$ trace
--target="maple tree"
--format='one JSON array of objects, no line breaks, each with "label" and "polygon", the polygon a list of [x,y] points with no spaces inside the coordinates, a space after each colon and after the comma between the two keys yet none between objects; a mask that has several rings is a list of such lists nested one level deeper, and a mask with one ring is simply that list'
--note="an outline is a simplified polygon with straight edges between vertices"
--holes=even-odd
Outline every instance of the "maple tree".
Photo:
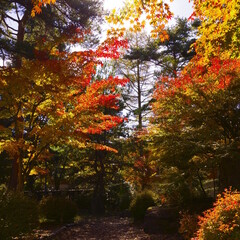
[{"label": "maple tree", "polygon": [[239,49],[240,43],[239,39],[240,29],[239,13],[240,9],[240,4],[238,0],[227,1],[221,0],[213,0],[203,1],[193,0],[194,6],[194,12],[192,17],[199,17],[202,23],[198,30],[200,38],[197,40],[196,47],[196,51],[202,58],[202,62],[208,62],[210,58],[218,56],[222,58],[228,58],[230,57],[239,58]]},{"label": "maple tree", "polygon": [[[114,150],[109,147],[94,143],[88,142],[88,134],[99,134],[106,130],[108,130],[122,122],[121,118],[116,116],[106,115],[102,112],[102,107],[115,108],[116,101],[117,96],[114,92],[114,86],[125,82],[117,78],[111,78],[94,83],[90,83],[94,70],[94,58],[99,54],[102,58],[106,53],[109,58],[109,52],[103,52],[101,50],[97,53],[93,52],[72,53],[69,62],[65,66],[63,61],[57,60],[51,60],[41,63],[42,69],[39,68],[40,61],[30,62],[26,61],[26,66],[22,66],[20,71],[9,69],[1,71],[1,95],[2,99],[1,104],[3,111],[1,111],[1,119],[7,116],[12,118],[10,126],[2,126],[5,140],[1,140],[1,149],[6,150],[19,165],[17,170],[26,175],[30,174],[34,164],[38,161],[44,160],[47,156],[49,145],[64,142],[76,146],[84,147],[89,146],[99,149]],[[103,95],[103,90],[109,88],[109,95]],[[19,87],[18,83],[21,79],[25,79]],[[19,178],[18,182],[23,182]],[[66,71],[71,73],[69,76]],[[71,68],[74,67],[75,71]]]},{"label": "maple tree", "polygon": [[204,216],[199,216],[199,229],[195,235],[196,236],[190,239],[196,240],[213,239],[211,240],[220,239],[235,239],[239,238],[240,231],[239,230],[239,221],[240,223],[239,217],[240,195],[238,191],[232,191],[230,187],[230,189],[225,189],[222,195],[220,194],[218,195],[215,204],[214,202],[214,207],[204,212]]},{"label": "maple tree", "polygon": [[[204,67],[197,63],[185,72],[178,78],[162,78],[155,95],[157,100],[153,107],[156,115],[153,119],[155,125],[152,130],[154,133],[156,144],[162,143],[159,147],[155,146],[159,156],[171,165],[176,166],[184,171],[189,170],[196,166],[197,174],[203,171],[204,167],[208,164],[207,175],[210,176],[212,171],[219,165],[220,167],[220,185],[223,189],[227,184],[231,184],[237,187],[237,176],[235,171],[228,172],[230,166],[237,164],[234,159],[237,157],[237,150],[239,130],[239,112],[238,107],[239,85],[238,81],[239,77],[239,60],[225,60],[213,59],[209,67]],[[177,145],[179,150],[173,152],[173,148]],[[227,160],[229,166],[226,166]],[[236,165],[235,169],[239,169]],[[226,181],[227,177],[228,183]]]},{"label": "maple tree", "polygon": [[238,117],[239,115],[239,86],[238,82],[239,78],[239,34],[239,1],[209,1],[193,1],[195,10],[193,16],[198,17],[201,21],[201,25],[198,29],[198,38],[193,46],[196,52],[196,56],[189,62],[182,72],[176,72],[175,77],[167,75],[160,77],[154,96],[156,101],[153,105],[154,115],[152,119],[153,123],[149,136],[152,141],[152,155],[159,163],[163,170],[169,168],[174,167],[180,174],[184,174],[184,180],[190,187],[195,181],[203,194],[206,194],[203,184],[203,180],[209,178],[217,179],[219,172],[220,190],[227,186],[232,185],[239,188],[237,173],[239,166],[236,160],[238,155],[237,145],[238,147],[239,123]]},{"label": "maple tree", "polygon": [[[9,188],[22,191],[24,182],[34,168],[37,172],[45,173],[41,166],[44,161],[52,155],[49,152],[51,145],[57,145],[66,144],[80,148],[93,148],[97,150],[116,151],[115,149],[105,145],[91,142],[90,134],[100,134],[111,129],[123,121],[120,117],[104,113],[103,108],[116,109],[118,94],[116,95],[115,86],[127,83],[125,79],[114,78],[110,76],[108,79],[93,81],[93,77],[96,72],[96,67],[102,64],[99,58],[118,58],[120,55],[120,48],[127,46],[127,42],[115,39],[109,39],[94,50],[84,50],[77,52],[68,52],[63,49],[59,50],[59,44],[79,43],[83,43],[85,35],[90,35],[88,30],[83,30],[77,25],[69,30],[69,34],[66,36],[64,30],[55,42],[48,39],[41,41],[34,45],[35,58],[31,60],[22,57],[22,55],[17,56],[18,64],[14,65],[18,68],[10,67],[5,67],[1,69],[1,128],[1,152],[6,151],[12,160],[12,171]],[[28,25],[21,24],[23,28]]]},{"label": "maple tree", "polygon": [[135,131],[133,135],[127,139],[124,143],[124,155],[122,160],[124,164],[122,172],[123,178],[133,186],[136,191],[140,191],[151,188],[155,180],[155,176],[157,173],[157,169],[156,162],[150,157],[151,151],[148,145],[148,139],[142,136],[147,133],[143,130],[141,131]]}]

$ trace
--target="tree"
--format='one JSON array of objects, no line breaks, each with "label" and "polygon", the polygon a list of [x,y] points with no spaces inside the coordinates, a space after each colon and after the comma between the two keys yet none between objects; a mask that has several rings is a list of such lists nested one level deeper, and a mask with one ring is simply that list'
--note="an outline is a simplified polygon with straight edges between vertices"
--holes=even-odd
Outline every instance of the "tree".
[{"label": "tree", "polygon": [[[189,170],[190,166],[194,164],[197,168],[197,173],[204,172],[204,167],[207,172],[209,178],[214,172],[214,178],[218,177],[215,171],[219,165],[220,183],[220,188],[222,189],[230,185],[237,187],[239,181],[237,172],[239,168],[237,161],[238,153],[237,149],[239,132],[239,112],[238,107],[239,85],[238,81],[239,77],[239,60],[225,60],[213,59],[209,67],[204,67],[197,63],[185,72],[179,78],[173,79],[162,79],[155,94],[157,100],[153,107],[156,114],[154,118],[156,135],[155,144],[160,144],[160,147],[155,146],[161,160],[179,168]],[[199,182],[204,177],[199,175]],[[173,153],[173,148],[176,149]]]},{"label": "tree", "polygon": [[[54,61],[47,61],[53,58],[57,59],[56,53],[66,50],[66,45],[78,42],[83,42],[83,38],[86,33],[82,30],[89,28],[93,20],[101,16],[97,10],[99,3],[96,1],[67,1],[57,2],[55,5],[43,6],[44,3],[54,3],[55,1],[9,1],[2,0],[0,8],[1,13],[0,22],[0,57],[3,61],[3,67],[6,67],[5,61],[8,61],[8,65],[20,69],[24,60],[24,67],[19,71],[13,68],[11,73],[9,69],[2,68],[2,75],[4,78],[6,73],[8,78],[17,77],[18,81],[13,80],[7,87],[14,89],[14,94],[18,91],[24,91],[19,93],[21,97],[27,93],[28,89],[21,88],[18,83],[22,81],[22,86],[33,88],[30,80],[26,84],[20,77],[31,77],[29,67],[33,67],[32,71],[36,71],[38,63],[44,65],[37,78],[40,78],[41,73],[43,74],[44,70],[49,71],[47,64],[52,63],[53,71],[52,76],[57,73],[55,70],[61,66]],[[48,91],[47,98],[44,93],[46,85],[47,77],[43,75],[44,84],[40,83],[40,88],[38,85],[41,80],[35,79],[31,82],[38,81],[36,85],[40,89],[34,89],[39,99],[33,97],[29,111],[35,114],[36,109],[40,105],[44,106],[44,101],[49,101],[49,96],[51,91]],[[19,104],[19,116],[14,116],[3,113],[6,109],[2,107],[3,112],[1,115],[0,124],[7,128],[11,126],[14,121],[16,126],[21,125],[24,119],[21,115],[21,104]],[[53,84],[58,82],[60,78],[64,79],[63,72],[56,77],[57,79]],[[40,12],[41,9],[41,13],[31,18],[31,11],[33,16],[34,10]],[[1,104],[11,104],[4,102],[6,96],[0,96],[3,100]],[[16,94],[11,97],[14,106]],[[37,122],[45,122],[44,116]],[[21,136],[21,133],[16,133],[15,136]],[[33,63],[34,58],[38,61]],[[53,85],[49,82],[48,87]],[[56,97],[56,92],[52,95]],[[23,73],[26,69],[27,74]],[[31,60],[27,61],[23,58]]]},{"label": "tree", "polygon": [[130,28],[128,29],[132,32],[140,32],[146,25],[147,21],[141,17],[143,16],[147,19],[152,27],[151,32],[152,37],[160,39],[162,42],[168,38],[167,34],[164,28],[169,19],[171,19],[172,15],[168,4],[162,1],[154,0],[130,0],[125,3],[123,8],[118,11],[114,9],[110,15],[106,17],[107,21],[114,24],[115,26],[108,30],[108,34],[111,36],[118,36],[122,37],[126,31],[126,29],[124,25],[126,22],[130,23]]},{"label": "tree", "polygon": [[130,130],[130,135],[124,144],[123,160],[125,164],[123,174],[124,178],[129,182],[137,189],[144,189],[150,186],[152,176],[155,172],[154,164],[149,159],[149,153],[146,142],[143,142],[138,136],[143,131],[147,124],[150,111],[150,105],[152,98],[152,94],[154,83],[154,66],[151,62],[146,49],[151,39],[144,31],[133,33],[129,32],[126,35],[130,47],[122,58],[116,61],[115,67],[118,74],[129,79],[129,81],[123,90],[121,96],[122,96],[124,105],[129,117],[129,125],[132,130]]},{"label": "tree", "polygon": [[[21,59],[21,68],[3,68],[1,72],[1,119],[11,119],[11,124],[3,126],[4,132],[1,143],[1,151],[6,150],[11,156],[13,160],[12,175],[10,182],[10,188],[15,189],[22,190],[24,179],[38,162],[48,157],[49,145],[67,143],[74,146],[83,147],[89,146],[99,150],[114,150],[104,145],[90,142],[89,134],[101,134],[104,130],[108,130],[122,122],[120,117],[104,114],[103,107],[114,108],[117,101],[117,96],[115,92],[114,87],[119,84],[123,84],[126,80],[110,77],[102,81],[92,82],[92,78],[95,73],[95,66],[101,63],[98,58],[115,58],[119,57],[119,53],[118,48],[126,46],[126,41],[120,41],[112,39],[102,44],[96,51],[91,50],[69,53],[65,51],[58,52],[57,50],[51,53],[51,57],[47,58],[40,58],[32,60]],[[76,31],[74,35],[75,39],[81,39],[83,32]],[[102,94],[105,90],[109,94]]]},{"label": "tree", "polygon": [[163,42],[153,43],[148,48],[149,56],[153,62],[161,68],[158,72],[158,75],[163,76],[177,77],[177,76],[181,71],[187,64],[195,54],[195,51],[192,45],[193,45],[196,40],[196,30],[200,23],[197,19],[193,22],[189,23],[187,19],[181,18],[176,18],[176,23],[172,26],[167,28],[166,31],[168,35],[168,39]]},{"label": "tree", "polygon": [[[149,105],[151,100],[152,87],[154,83],[154,67],[151,63],[149,59],[145,57],[144,52],[145,48],[150,40],[146,33],[130,33],[126,36],[130,47],[122,58],[116,61],[116,70],[119,75],[129,79],[128,83],[123,90],[121,95],[125,104],[125,108],[130,116],[137,116],[137,128],[138,130],[142,130],[146,118],[149,113],[150,109]],[[134,118],[132,122],[136,121]]]},{"label": "tree", "polygon": [[125,140],[124,144],[123,161],[124,165],[123,166],[123,171],[122,171],[124,179],[132,185],[136,191],[141,191],[146,189],[150,189],[152,186],[153,181],[154,183],[156,172],[157,174],[156,162],[150,158],[149,142],[147,138],[143,139],[143,135],[146,134],[146,130],[144,129],[140,131],[135,131],[129,138]]},{"label": "tree", "polygon": [[[42,164],[50,155],[49,150],[52,145],[68,144],[76,147],[91,147],[95,149],[116,151],[104,145],[91,142],[89,135],[94,134],[100,134],[122,122],[122,118],[103,113],[103,107],[116,108],[117,98],[114,87],[119,84],[123,84],[124,80],[110,77],[102,81],[92,82],[92,78],[95,73],[95,67],[100,64],[99,58],[115,58],[119,56],[118,48],[124,46],[126,42],[112,39],[100,46],[95,51],[89,50],[79,52],[67,53],[66,44],[73,44],[77,42],[83,44],[86,36],[92,36],[87,28],[91,22],[99,16],[98,7],[99,1],[64,1],[60,2],[50,1],[35,1],[33,6],[32,1],[11,1],[10,6],[7,1],[3,1],[1,8],[1,29],[2,35],[1,42],[2,56],[12,60],[12,67],[2,67],[1,74],[1,118],[3,133],[1,137],[1,151],[7,151],[12,160],[12,172],[9,185],[10,189],[23,190],[23,184],[33,169]],[[9,23],[9,19],[17,24],[13,26]],[[48,6],[43,5],[46,3],[55,3]],[[109,94],[102,94],[105,90]],[[36,12],[41,14],[35,16]]]},{"label": "tree", "polygon": [[194,0],[194,16],[198,17],[202,22],[201,26],[199,29],[199,38],[196,44],[196,51],[199,56],[201,61],[207,64],[211,58],[220,56],[222,58],[239,58],[239,45],[240,47],[239,35],[240,23],[239,18],[240,4],[238,0],[233,0],[227,2],[223,0],[214,0],[202,1]]},{"label": "tree", "polygon": [[[46,58],[49,56],[54,47],[60,50],[64,47],[62,40],[63,35],[65,38],[65,43],[74,36],[76,29],[88,28],[93,20],[100,17],[100,12],[96,11],[99,9],[99,1],[77,1],[73,0],[67,1],[58,1],[54,4],[46,6],[43,3],[53,3],[56,1],[33,1],[29,0],[25,1],[21,0],[15,1],[14,0],[10,1],[2,0],[0,10],[1,11],[0,26],[1,35],[0,40],[0,56],[3,61],[8,60],[17,67],[21,67],[21,58],[24,57],[28,59],[32,59],[37,57]],[[30,14],[34,15],[34,11],[40,13],[33,17]]]},{"label": "tree", "polygon": [[191,170],[193,166],[201,188],[204,194],[204,188],[201,182],[203,178],[211,177],[216,178],[217,174],[216,169],[219,169],[220,179],[220,190],[231,185],[238,188],[238,177],[239,165],[236,160],[238,155],[237,147],[238,143],[238,130],[239,122],[238,103],[239,87],[238,83],[239,75],[239,50],[239,43],[238,39],[239,31],[239,1],[233,1],[226,3],[223,1],[213,1],[194,1],[195,10],[194,15],[201,20],[201,25],[198,29],[199,36],[194,45],[196,54],[178,76],[175,75],[162,77],[159,82],[155,95],[156,101],[153,105],[153,109],[156,115],[153,118],[154,125],[152,129],[153,157],[155,157],[167,168],[174,167],[180,170],[180,174],[184,173],[185,179],[191,177]]}]

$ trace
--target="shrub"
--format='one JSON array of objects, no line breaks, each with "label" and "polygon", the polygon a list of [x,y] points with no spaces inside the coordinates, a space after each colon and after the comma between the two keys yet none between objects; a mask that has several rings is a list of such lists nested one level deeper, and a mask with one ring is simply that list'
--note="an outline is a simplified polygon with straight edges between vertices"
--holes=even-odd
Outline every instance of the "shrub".
[{"label": "shrub", "polygon": [[41,216],[47,219],[56,223],[63,223],[72,222],[77,214],[77,205],[73,201],[60,197],[49,197],[42,199],[42,200],[40,204],[40,210]]},{"label": "shrub", "polygon": [[198,215],[200,214],[207,209],[211,208],[213,205],[213,199],[208,197],[209,198],[203,197],[197,197],[199,198],[195,198],[189,199],[190,200],[184,202],[181,207],[184,209],[180,214],[179,228],[179,232],[183,237],[183,238],[187,240],[191,239],[194,235],[198,228]]},{"label": "shrub", "polygon": [[129,185],[125,183],[120,183],[122,184],[118,184],[110,186],[107,192],[107,207],[112,210],[118,210],[123,211],[129,208],[132,196]]},{"label": "shrub", "polygon": [[175,206],[179,206],[183,203],[187,201],[191,198],[193,194],[191,191],[187,182],[184,178],[183,176],[182,176],[178,173],[176,173],[169,179],[170,183],[166,184],[161,184],[159,195],[161,195],[163,198],[162,204],[163,203],[166,205]]},{"label": "shrub", "polygon": [[230,190],[225,190],[222,196],[219,194],[213,208],[204,212],[204,216],[198,218],[200,219],[199,224],[200,227],[196,235],[197,237],[192,239],[199,240],[236,240],[240,239],[240,193],[236,191],[232,192],[230,188]]},{"label": "shrub", "polygon": [[155,202],[153,197],[153,193],[152,193],[149,191],[145,191],[136,195],[133,199],[130,205],[130,210],[135,221],[143,220],[146,212],[147,208],[155,205]]},{"label": "shrub", "polygon": [[76,200],[75,201],[79,210],[80,211],[84,211],[82,212],[86,211],[90,212],[91,210],[92,194],[91,192],[83,192],[78,195]]},{"label": "shrub", "polygon": [[11,193],[1,192],[0,195],[0,239],[11,239],[22,234],[26,234],[35,228],[38,224],[38,209],[37,202],[32,199],[30,199],[22,194],[18,193]]},{"label": "shrub", "polygon": [[127,192],[121,192],[119,195],[119,206],[118,206],[121,211],[128,209],[130,205],[132,196],[131,195],[130,190],[129,192],[125,191]]},{"label": "shrub", "polygon": [[179,225],[180,223],[179,232],[183,237],[184,239],[189,240],[194,236],[194,234],[198,228],[198,215],[196,214],[191,214],[187,211],[185,211],[180,213],[180,220]]}]

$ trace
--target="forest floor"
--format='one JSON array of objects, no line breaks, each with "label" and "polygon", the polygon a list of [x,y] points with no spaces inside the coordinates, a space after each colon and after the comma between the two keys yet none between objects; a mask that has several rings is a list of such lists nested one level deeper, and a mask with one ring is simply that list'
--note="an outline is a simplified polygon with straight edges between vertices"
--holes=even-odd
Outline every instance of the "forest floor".
[{"label": "forest floor", "polygon": [[182,239],[179,235],[175,234],[168,235],[156,234],[151,234],[151,235],[144,233],[142,226],[134,224],[131,219],[125,217],[113,216],[106,217],[96,218],[93,217],[87,218],[74,225],[70,225],[61,228],[54,232],[49,231],[47,232],[39,232],[37,239],[58,240],[112,240],[178,240]]}]

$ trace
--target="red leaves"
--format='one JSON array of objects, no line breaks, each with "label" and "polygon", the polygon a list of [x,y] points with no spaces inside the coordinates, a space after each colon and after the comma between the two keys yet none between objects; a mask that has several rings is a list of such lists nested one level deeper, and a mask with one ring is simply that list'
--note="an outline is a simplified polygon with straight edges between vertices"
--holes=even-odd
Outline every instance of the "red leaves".
[{"label": "red leaves", "polygon": [[128,48],[128,44],[127,40],[119,40],[115,38],[109,38],[97,49],[96,54],[97,57],[111,58],[115,59],[119,58],[121,54],[122,54],[121,49],[126,48]]},{"label": "red leaves", "polygon": [[[193,21],[196,17],[196,16],[195,12],[193,12],[188,19],[188,21]],[[189,0],[189,2],[190,2],[190,1]]]},{"label": "red leaves", "polygon": [[107,131],[115,127],[123,122],[123,119],[121,117],[108,115],[104,115],[96,119],[95,120],[91,125],[86,131],[89,134],[101,134],[105,131]]},{"label": "red leaves", "polygon": [[157,86],[157,90],[155,92],[154,97],[157,99],[173,96],[176,92],[200,89],[207,93],[207,92],[211,92],[226,89],[231,83],[234,77],[240,70],[240,60],[226,59],[228,60],[221,60],[218,58],[213,58],[209,66],[202,66],[192,61],[189,65],[181,74],[178,78],[162,77],[159,82]]},{"label": "red leaves", "polygon": [[110,108],[118,109],[117,105],[116,107],[117,99],[115,98],[119,95],[115,95],[112,94],[108,95],[104,95],[100,96],[99,100],[99,104],[102,106]]},{"label": "red leaves", "polygon": [[[96,50],[87,50],[70,53],[71,54],[65,53],[58,54],[60,58],[64,59],[66,66],[72,74],[68,80],[67,87],[72,90],[68,92],[68,98],[70,102],[71,109],[66,112],[66,117],[67,121],[73,121],[72,126],[74,126],[73,137],[79,138],[84,136],[89,141],[87,145],[99,150],[111,151],[116,152],[116,150],[106,146],[100,145],[96,146],[91,144],[91,141],[88,135],[98,135],[110,130],[123,122],[121,117],[103,114],[108,109],[118,110],[118,99],[119,95],[116,90],[119,85],[123,87],[129,80],[111,76],[106,79],[95,79],[96,69],[97,67],[102,66],[101,58],[116,58],[120,56],[121,48],[127,46],[127,42],[124,40],[113,39],[104,43]],[[58,111],[58,115],[62,115],[62,111]]]},{"label": "red leaves", "polygon": [[[202,114],[213,111],[212,109],[221,108],[222,103],[226,102],[226,99],[230,98],[233,91],[240,76],[240,60],[236,60],[230,59],[222,60],[218,58],[213,58],[208,66],[203,66],[193,60],[190,63],[179,76],[178,78],[174,78],[164,77],[160,79],[158,84],[154,93],[154,98],[157,100],[153,103],[152,107],[154,114],[152,121],[160,125],[169,132],[171,130],[176,131],[175,127],[180,128],[182,124],[186,125],[190,120]],[[215,105],[219,103],[219,107]]]}]

